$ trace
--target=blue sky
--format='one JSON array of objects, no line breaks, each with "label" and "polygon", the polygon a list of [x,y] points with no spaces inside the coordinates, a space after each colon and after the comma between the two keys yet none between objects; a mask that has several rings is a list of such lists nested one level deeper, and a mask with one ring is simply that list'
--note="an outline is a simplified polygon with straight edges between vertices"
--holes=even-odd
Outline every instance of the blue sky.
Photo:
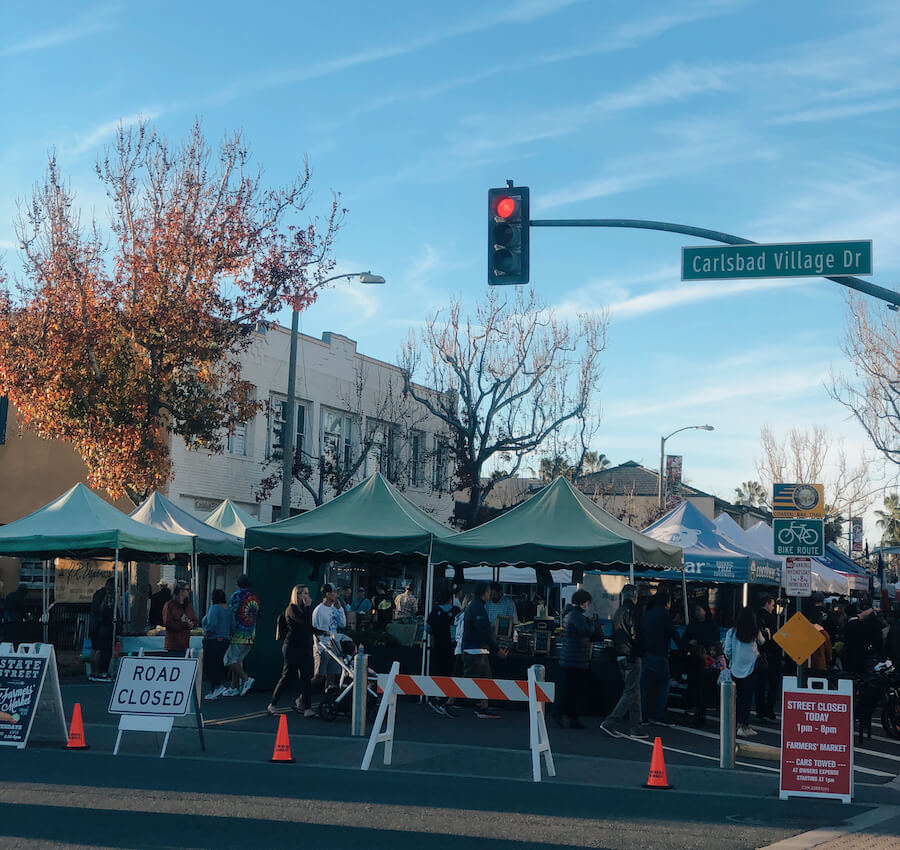
[{"label": "blue sky", "polygon": [[[485,291],[486,191],[510,178],[531,188],[534,217],[610,217],[660,219],[723,230],[759,241],[874,239],[875,283],[896,288],[900,269],[900,6],[892,2],[696,0],[626,4],[567,0],[520,0],[501,4],[382,2],[280,3],[4,4],[0,19],[0,79],[8,98],[0,131],[0,245],[7,267],[15,271],[14,204],[42,174],[52,145],[84,205],[107,208],[91,169],[118,122],[148,116],[172,139],[183,136],[197,115],[210,139],[241,128],[273,183],[287,180],[308,153],[315,172],[316,203],[325,211],[331,189],[339,190],[350,213],[336,246],[340,270],[371,269],[389,279],[386,287],[339,286],[303,315],[304,332],[340,331],[356,339],[364,353],[393,361],[408,330],[458,291],[472,300]],[[824,280],[680,283],[680,247],[700,240],[670,234],[604,230],[537,230],[532,233],[531,277],[543,297],[565,315],[608,306],[611,312],[597,447],[617,463],[630,459],[656,466],[660,436],[684,425],[711,423],[717,431],[679,433],[668,449],[684,455],[685,476],[696,486],[729,498],[739,482],[756,477],[760,427],[823,424],[844,437],[851,457],[867,445],[860,431],[823,389],[830,371],[845,368],[840,346],[846,307],[843,288]]]}]

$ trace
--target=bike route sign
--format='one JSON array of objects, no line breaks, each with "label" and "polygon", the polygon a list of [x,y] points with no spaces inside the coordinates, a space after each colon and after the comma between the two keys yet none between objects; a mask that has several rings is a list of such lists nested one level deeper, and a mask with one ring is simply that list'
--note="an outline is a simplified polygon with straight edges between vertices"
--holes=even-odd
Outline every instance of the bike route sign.
[{"label": "bike route sign", "polygon": [[824,555],[824,520],[808,518],[780,519],[775,518],[773,522],[773,533],[775,554],[781,556],[807,556],[816,557]]},{"label": "bike route sign", "polygon": [[750,244],[723,246],[694,246],[682,248],[682,280],[701,280],[866,275],[872,275],[872,240],[857,241],[768,244]]}]

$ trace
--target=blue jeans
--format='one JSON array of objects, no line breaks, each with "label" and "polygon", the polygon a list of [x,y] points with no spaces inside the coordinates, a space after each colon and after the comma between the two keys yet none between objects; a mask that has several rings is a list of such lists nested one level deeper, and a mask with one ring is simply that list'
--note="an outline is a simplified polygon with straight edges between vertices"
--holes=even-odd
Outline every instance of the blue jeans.
[{"label": "blue jeans", "polygon": [[[648,721],[656,720],[662,721],[665,716],[669,690],[670,668],[668,658],[656,656],[646,656],[643,660],[641,672],[641,687],[642,707],[644,715]],[[655,700],[651,711],[648,706],[648,696],[651,689],[655,689]]]}]

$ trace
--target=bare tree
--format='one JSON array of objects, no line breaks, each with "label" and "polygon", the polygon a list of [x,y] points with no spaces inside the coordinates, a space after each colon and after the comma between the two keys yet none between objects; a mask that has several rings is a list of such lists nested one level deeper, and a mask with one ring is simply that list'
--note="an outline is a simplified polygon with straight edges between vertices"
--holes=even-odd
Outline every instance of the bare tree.
[{"label": "bare tree", "polygon": [[[597,417],[591,405],[596,392],[600,373],[599,356],[605,346],[607,317],[605,313],[579,315],[573,329],[537,299],[533,287],[510,294],[493,289],[465,316],[460,298],[428,318],[422,331],[412,333],[400,356],[409,395],[447,425],[457,485],[469,491],[469,499],[461,525],[466,529],[476,524],[484,501],[497,482],[516,475],[525,459],[547,443],[553,454],[563,454],[575,444],[580,444],[579,470]],[[495,456],[503,462],[505,474],[485,480],[482,473],[486,463]],[[418,376],[438,393],[429,396],[412,382]]]},{"label": "bare tree", "polygon": [[[338,404],[321,410],[321,416],[326,418],[322,428],[322,443],[315,436],[303,442],[294,453],[293,476],[317,506],[349,489],[368,466],[375,467],[402,490],[410,484],[426,483],[424,472],[433,453],[425,450],[422,428],[427,418],[426,412],[408,396],[401,376],[372,380],[367,363],[355,364],[353,382],[341,396]],[[263,464],[265,475],[255,491],[257,501],[264,501],[281,483],[281,448],[276,444]],[[269,416],[274,415],[270,405]]]},{"label": "bare tree", "polygon": [[766,426],[761,429],[762,458],[757,463],[757,469],[767,493],[771,493],[773,483],[823,483],[825,492],[826,513],[838,517],[850,511],[859,516],[871,503],[869,463],[863,455],[857,465],[850,465],[841,439],[836,440],[824,426],[816,425],[808,430],[793,428],[782,441],[778,440],[770,427]]},{"label": "bare tree", "polygon": [[850,411],[861,425],[875,447],[886,460],[900,467],[900,315],[884,307],[875,308],[863,298],[851,296],[849,300],[848,323],[842,348],[852,363],[853,377],[833,375],[829,393]]}]

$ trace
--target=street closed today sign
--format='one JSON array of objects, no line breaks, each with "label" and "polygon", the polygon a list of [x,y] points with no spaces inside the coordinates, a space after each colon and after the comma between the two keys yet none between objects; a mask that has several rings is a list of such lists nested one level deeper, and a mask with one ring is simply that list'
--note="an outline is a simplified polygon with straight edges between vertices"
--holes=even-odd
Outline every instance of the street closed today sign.
[{"label": "street closed today sign", "polygon": [[197,673],[198,659],[149,657],[128,657],[121,660],[109,705],[109,713],[179,716],[188,714],[191,703],[191,693]]}]

